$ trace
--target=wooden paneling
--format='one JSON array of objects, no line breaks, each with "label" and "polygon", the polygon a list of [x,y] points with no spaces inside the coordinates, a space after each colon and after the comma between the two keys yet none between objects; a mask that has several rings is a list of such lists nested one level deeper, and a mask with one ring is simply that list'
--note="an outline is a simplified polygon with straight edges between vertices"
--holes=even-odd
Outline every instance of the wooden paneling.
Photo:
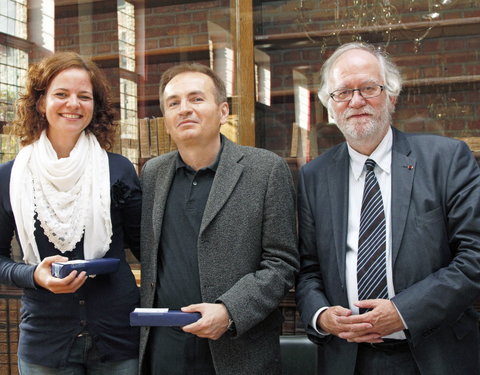
[{"label": "wooden paneling", "polygon": [[239,131],[239,137],[237,141],[241,145],[255,146],[255,119],[254,60],[253,37],[253,15],[252,0],[231,0],[231,31],[233,42],[233,46],[235,53],[235,92],[232,101],[232,108],[231,113],[238,115]]}]

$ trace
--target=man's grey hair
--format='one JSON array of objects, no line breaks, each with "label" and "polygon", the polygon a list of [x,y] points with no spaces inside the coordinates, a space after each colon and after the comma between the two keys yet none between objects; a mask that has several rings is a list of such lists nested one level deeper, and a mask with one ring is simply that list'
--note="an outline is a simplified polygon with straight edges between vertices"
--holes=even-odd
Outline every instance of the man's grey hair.
[{"label": "man's grey hair", "polygon": [[331,71],[336,61],[341,55],[350,50],[357,49],[363,50],[369,52],[377,58],[380,64],[380,73],[384,81],[385,90],[388,97],[397,97],[400,93],[402,86],[402,80],[401,75],[397,66],[391,59],[389,55],[370,44],[355,42],[343,44],[328,58],[322,67],[321,74],[321,85],[318,94],[320,100],[325,107],[328,107],[329,94],[333,91],[330,83]]}]

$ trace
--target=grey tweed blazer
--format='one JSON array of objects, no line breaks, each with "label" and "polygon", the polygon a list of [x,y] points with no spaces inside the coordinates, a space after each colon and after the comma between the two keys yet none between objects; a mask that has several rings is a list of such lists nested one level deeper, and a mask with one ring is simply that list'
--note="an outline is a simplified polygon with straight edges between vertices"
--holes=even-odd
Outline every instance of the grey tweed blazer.
[{"label": "grey tweed blazer", "polygon": [[[283,318],[278,308],[279,303],[294,283],[294,278],[299,266],[296,234],[295,195],[290,171],[282,158],[266,150],[237,145],[223,137],[224,147],[202,220],[198,241],[198,263],[203,302],[211,303],[219,301],[225,304],[236,326],[236,335],[226,333],[218,340],[209,342],[216,371],[218,375],[250,374],[280,374],[279,335]],[[146,164],[141,175],[143,195],[141,245],[142,278],[141,283],[141,307],[152,307],[154,303],[160,238],[165,204],[175,171],[176,151],[150,160]],[[143,374],[150,374],[144,361],[149,332],[149,327],[144,327],[141,332],[140,351],[140,366]]]}]

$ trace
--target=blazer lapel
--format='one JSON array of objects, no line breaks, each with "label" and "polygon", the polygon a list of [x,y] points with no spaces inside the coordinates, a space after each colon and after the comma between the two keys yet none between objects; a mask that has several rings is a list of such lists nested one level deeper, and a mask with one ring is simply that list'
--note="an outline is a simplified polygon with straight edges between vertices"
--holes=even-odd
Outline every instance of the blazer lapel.
[{"label": "blazer lapel", "polygon": [[342,284],[342,288],[346,290],[345,284],[346,250],[348,211],[349,161],[348,150],[345,142],[337,151],[333,159],[333,162],[328,171],[328,184],[329,192],[331,197],[330,202],[330,206],[332,214],[332,225],[337,259],[338,269]]},{"label": "blazer lapel", "polygon": [[232,193],[243,171],[244,166],[237,162],[243,157],[243,155],[238,146],[230,141],[226,138],[222,136],[224,144],[222,153],[208,199],[206,205],[200,229],[200,235],[222,208]]},{"label": "blazer lapel", "polygon": [[391,217],[392,245],[392,264],[395,264],[395,262],[403,236],[411,199],[411,195],[416,164],[416,160],[410,156],[411,150],[408,142],[405,136],[399,131],[393,128],[392,165],[392,172]]},{"label": "blazer lapel", "polygon": [[175,173],[176,159],[177,153],[174,153],[168,162],[163,164],[158,168],[157,173],[153,203],[154,207],[152,209],[152,221],[153,227],[152,229],[155,241],[158,247],[161,231],[166,202],[172,181]]}]

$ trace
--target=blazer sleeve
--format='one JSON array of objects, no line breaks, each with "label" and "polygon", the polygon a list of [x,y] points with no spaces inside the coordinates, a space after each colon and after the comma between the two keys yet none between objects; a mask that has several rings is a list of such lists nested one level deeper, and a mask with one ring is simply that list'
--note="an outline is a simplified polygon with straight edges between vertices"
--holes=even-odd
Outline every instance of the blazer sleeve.
[{"label": "blazer sleeve", "polygon": [[[401,314],[408,327],[408,331],[414,343],[423,337],[427,337],[446,324],[452,324],[461,317],[479,296],[480,285],[480,173],[478,165],[467,146],[462,142],[455,142],[452,153],[445,150],[443,166],[447,171],[443,180],[434,183],[444,185],[443,210],[443,219],[438,220],[435,225],[444,226],[448,245],[442,247],[451,250],[446,256],[440,243],[435,252],[438,257],[450,257],[445,265],[399,293],[394,297],[393,301]],[[416,261],[424,264],[430,260],[420,258]],[[442,217],[442,209],[438,214]]]},{"label": "blazer sleeve", "polygon": [[[290,169],[282,158],[275,158],[268,180],[266,191],[264,191],[264,208],[261,219],[258,224],[261,225],[262,230],[260,262],[256,271],[243,276],[228,290],[216,300],[225,304],[235,324],[237,335],[241,335],[264,320],[277,308],[282,299],[294,284],[295,275],[299,268],[296,232],[295,195]],[[278,318],[273,324],[279,324]]]},{"label": "blazer sleeve", "polygon": [[296,283],[296,303],[307,333],[312,341],[318,342],[330,339],[330,336],[320,335],[310,324],[316,312],[323,307],[329,307],[330,303],[324,292],[324,284],[318,257],[317,252],[316,234],[317,230],[314,218],[314,206],[315,202],[312,196],[310,195],[306,185],[304,170],[302,167],[299,174],[298,191],[298,212],[299,234],[300,269]]}]

